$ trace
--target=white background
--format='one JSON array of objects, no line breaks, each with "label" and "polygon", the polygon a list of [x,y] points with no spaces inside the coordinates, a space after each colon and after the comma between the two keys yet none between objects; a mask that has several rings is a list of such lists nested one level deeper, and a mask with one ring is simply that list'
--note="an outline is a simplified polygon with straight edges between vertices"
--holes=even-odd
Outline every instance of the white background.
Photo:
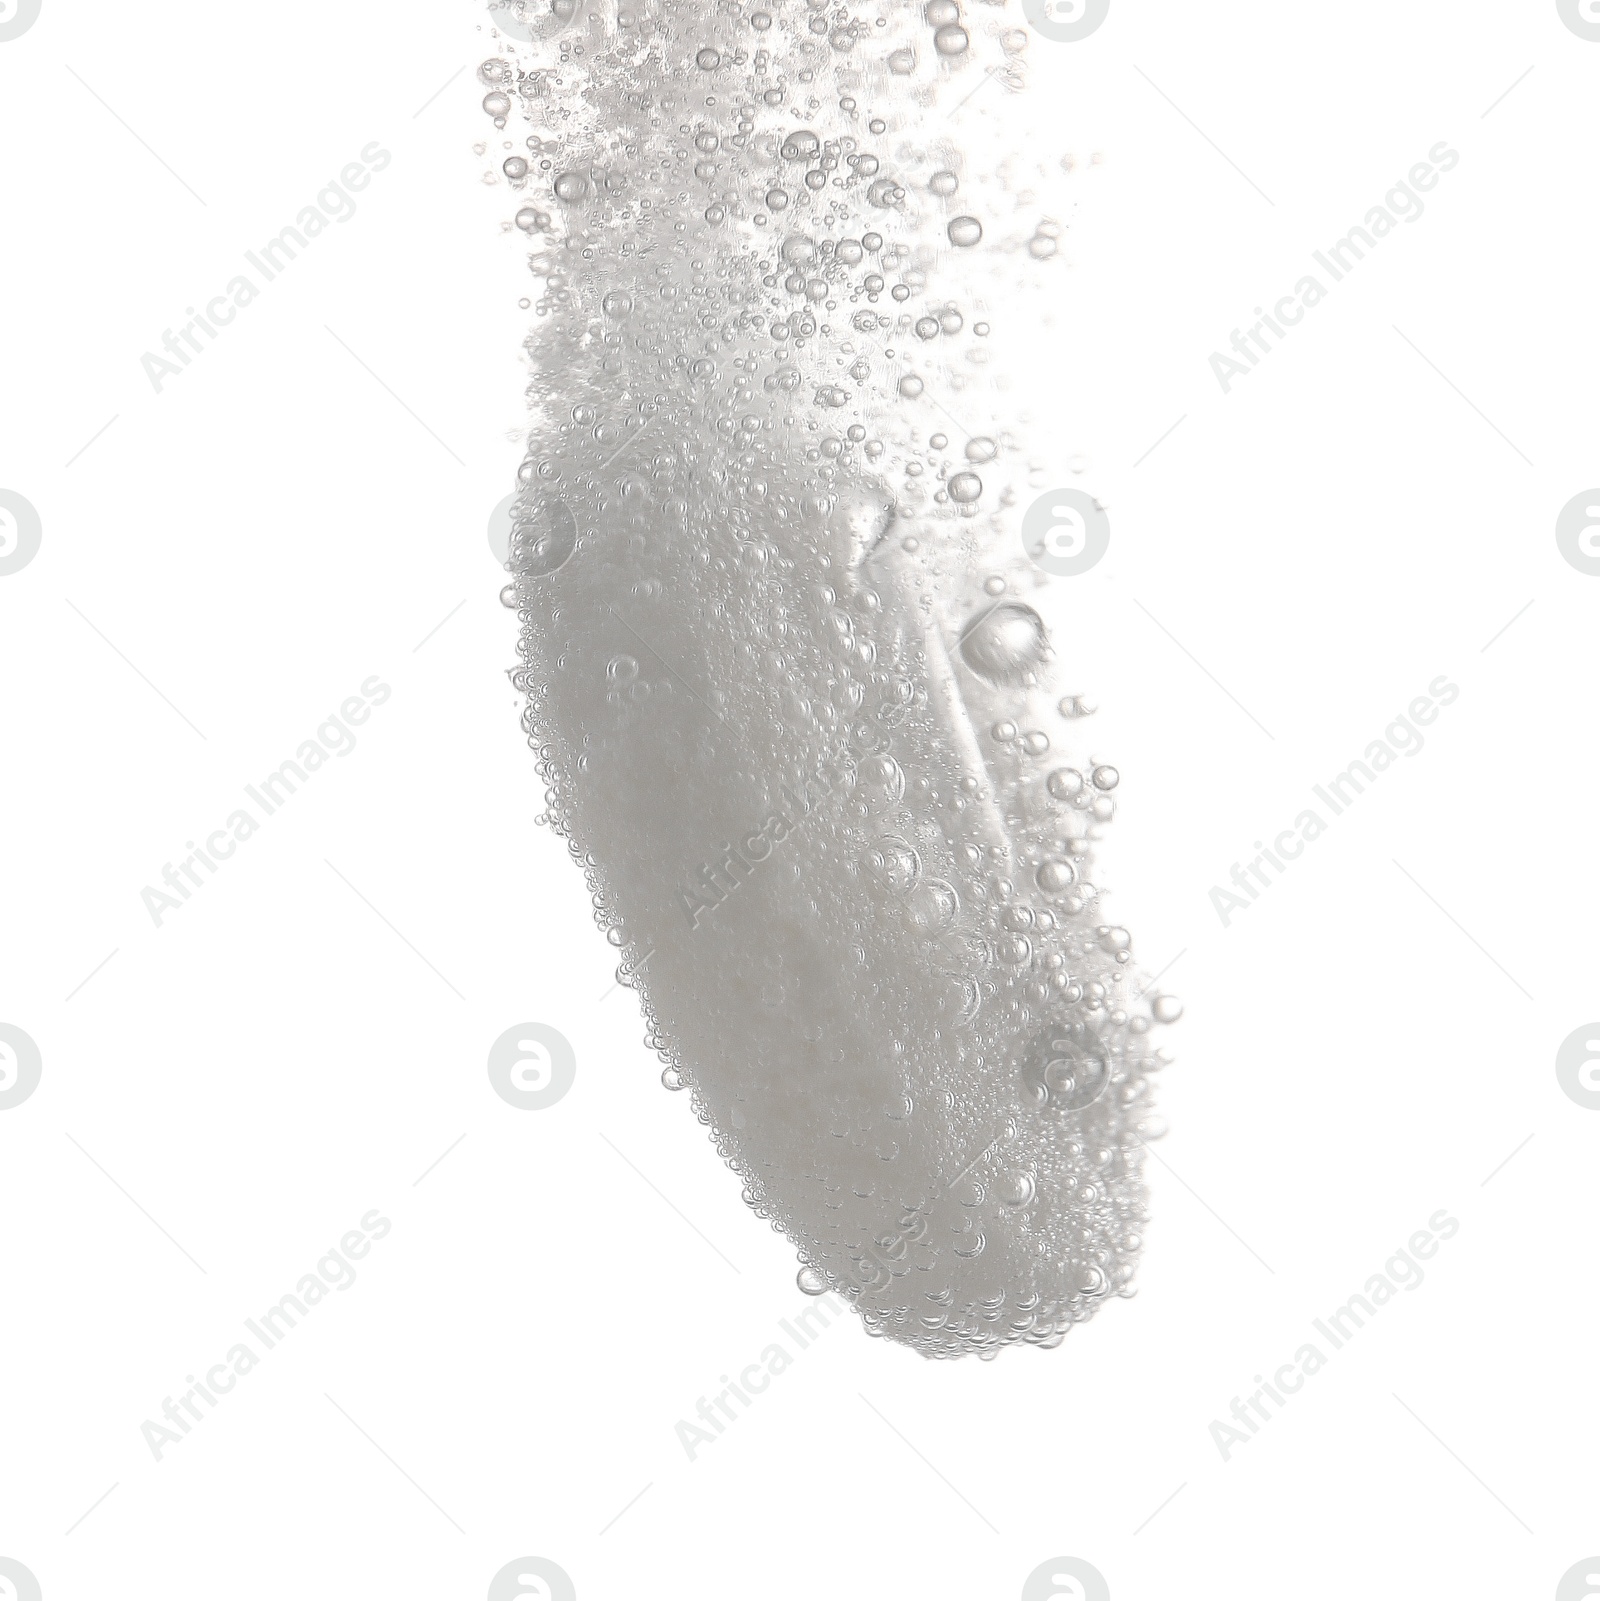
[{"label": "white background", "polygon": [[[1095,1564],[1118,1601],[1160,1597],[1545,1596],[1600,1543],[1596,1522],[1593,1220],[1600,1118],[1562,1095],[1552,1065],[1561,1039],[1596,1018],[1594,660],[1599,584],[1562,561],[1552,533],[1560,507],[1598,481],[1594,208],[1600,56],[1542,1],[1387,7],[1116,3],[1092,40],[1030,51],[1060,110],[1062,152],[1104,151],[1063,265],[1058,427],[1113,510],[1112,553],[1067,593],[1056,644],[1096,700],[1124,782],[1108,872],[1145,967],[1184,997],[1138,1298],[1114,1302],[1057,1351],[934,1365],[838,1322],[692,1463],[673,1431],[800,1308],[791,1249],[745,1208],[682,1097],[667,1095],[563,845],[531,823],[543,803],[508,679],[515,637],[484,530],[520,455],[524,268],[504,229],[512,196],[481,182],[483,15],[475,4],[46,5],[37,26],[0,49],[0,482],[40,510],[42,553],[0,586],[0,1016],[40,1044],[42,1087],[0,1121],[0,1551],[37,1574],[45,1597],[477,1596],[519,1555],[559,1562],[582,1597],[1016,1596],[1037,1565],[1065,1553]],[[1206,360],[1443,139],[1462,154],[1417,223],[1401,228],[1228,397]],[[158,1465],[139,1430],[373,1207],[394,1222],[347,1292],[334,1294]],[[1441,673],[1462,689],[1427,737],[1227,930],[1207,896]],[[359,202],[158,396],[139,360],[374,139],[394,156]],[[394,694],[329,766],[158,930],[139,895],[374,673]],[[1224,1463],[1207,1430],[1442,1207],[1461,1232],[1260,1435]],[[523,1020],[559,1027],[577,1050],[576,1088],[553,1110],[515,1112],[488,1085],[488,1045]]]}]

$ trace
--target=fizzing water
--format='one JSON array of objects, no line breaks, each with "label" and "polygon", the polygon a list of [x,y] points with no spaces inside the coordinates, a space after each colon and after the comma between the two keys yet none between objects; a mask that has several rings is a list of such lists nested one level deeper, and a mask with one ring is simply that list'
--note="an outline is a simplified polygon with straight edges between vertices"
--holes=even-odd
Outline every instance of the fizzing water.
[{"label": "fizzing water", "polygon": [[518,609],[526,726],[547,788],[545,822],[569,842],[674,1091],[684,1089],[753,1208],[797,1245],[802,1289],[846,1295],[873,1332],[942,1358],[1027,1342],[1051,1347],[1112,1293],[1129,1294],[1145,1211],[1141,1141],[1151,1137],[1152,1024],[1176,1020],[1177,1002],[1141,990],[1126,931],[1100,916],[1094,847],[1113,811],[1119,774],[1087,751],[1093,705],[1061,683],[1018,525],[1046,470],[1007,391],[1027,365],[1076,180],[1051,141],[1027,136],[1027,31],[1013,5],[802,0],[555,0],[554,8],[511,0],[480,80],[535,279],[530,426],[505,599]]}]

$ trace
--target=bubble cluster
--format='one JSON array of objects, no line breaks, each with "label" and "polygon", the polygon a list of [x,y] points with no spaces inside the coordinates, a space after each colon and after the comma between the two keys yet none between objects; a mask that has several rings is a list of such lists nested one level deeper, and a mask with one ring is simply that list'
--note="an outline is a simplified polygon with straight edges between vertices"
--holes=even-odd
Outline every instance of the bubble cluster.
[{"label": "bubble cluster", "polygon": [[518,613],[523,722],[545,787],[541,820],[568,843],[663,1066],[662,1085],[684,1091],[753,1209],[798,1248],[801,1290],[847,1296],[870,1332],[939,1358],[1055,1344],[1113,1294],[1129,1295],[1145,1217],[1142,1142],[1155,1137],[1151,1081],[1168,1059],[1149,1036],[1182,1008],[1140,984],[1128,933],[1107,914],[1095,862],[1120,776],[1088,743],[1094,704],[1056,680],[1058,653],[1016,526],[1047,463],[1005,380],[1032,358],[1039,307],[1059,293],[1071,180],[1050,137],[1025,138],[1027,33],[1018,0],[758,6],[743,0],[632,0],[623,8],[527,2],[478,73],[494,134],[486,179],[509,193],[508,226],[532,273],[528,443],[518,477],[505,597]]}]

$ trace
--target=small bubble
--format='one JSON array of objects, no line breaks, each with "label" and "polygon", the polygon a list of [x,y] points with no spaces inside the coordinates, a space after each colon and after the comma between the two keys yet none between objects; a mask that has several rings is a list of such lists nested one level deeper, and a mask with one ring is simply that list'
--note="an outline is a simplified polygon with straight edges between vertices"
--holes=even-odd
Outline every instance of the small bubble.
[{"label": "small bubble", "polygon": [[826,1281],[813,1269],[808,1266],[801,1268],[797,1274],[796,1283],[801,1292],[809,1296],[819,1296],[825,1293],[828,1287]]},{"label": "small bubble", "polygon": [[701,70],[709,71],[714,70],[721,65],[721,54],[716,50],[706,46],[698,51],[695,58],[696,64]]},{"label": "small bubble", "polygon": [[959,248],[968,248],[978,244],[983,235],[982,224],[973,216],[961,216],[951,220],[947,228],[947,234],[952,244]]},{"label": "small bubble", "polygon": [[587,177],[581,173],[574,171],[567,171],[558,176],[554,183],[554,192],[557,198],[568,203],[574,203],[582,200],[588,195],[589,185]]},{"label": "small bubble", "polygon": [[950,23],[937,29],[934,35],[934,45],[938,53],[948,58],[962,55],[969,47],[969,37],[965,29],[956,24]]},{"label": "small bubble", "polygon": [[1044,661],[1048,647],[1048,636],[1041,618],[1030,608],[1015,602],[1006,602],[994,607],[969,626],[961,640],[961,654],[969,667],[987,680],[998,683],[1025,683]]},{"label": "small bubble", "polygon": [[954,475],[949,481],[948,489],[951,499],[960,504],[971,504],[981,497],[983,490],[982,479],[974,472],[961,472]]},{"label": "small bubble", "polygon": [[1059,858],[1051,858],[1041,863],[1035,875],[1036,882],[1041,890],[1051,894],[1060,893],[1072,887],[1076,880],[1076,871],[1071,863]]},{"label": "small bubble", "polygon": [[563,500],[541,500],[530,512],[517,512],[519,519],[513,527],[511,559],[513,571],[531,577],[544,577],[558,570],[572,555],[577,543],[577,526],[573,513]]},{"label": "small bubble", "polygon": [[1162,995],[1157,997],[1152,1006],[1152,1013],[1156,1021],[1163,1024],[1174,1024],[1183,1016],[1183,1004],[1178,998],[1168,995]]},{"label": "small bubble", "polygon": [[1101,765],[1094,768],[1092,775],[1093,782],[1096,788],[1102,791],[1109,791],[1116,788],[1120,780],[1120,776],[1116,768],[1108,765]]},{"label": "small bubble", "polygon": [[1072,800],[1084,791],[1084,778],[1080,771],[1065,767],[1052,771],[1047,780],[1047,787],[1050,794],[1058,800]]},{"label": "small bubble", "polygon": [[1015,1208],[1025,1206],[1033,1199],[1035,1192],[1035,1183],[1031,1175],[1018,1171],[1001,1177],[996,1187],[996,1198],[1004,1205]]},{"label": "small bubble", "polygon": [[[868,852],[864,862],[867,871],[877,883],[899,895],[909,894],[920,880],[922,869],[921,859],[915,849],[899,836],[885,836],[874,849]],[[883,758],[898,769],[892,758]]]}]

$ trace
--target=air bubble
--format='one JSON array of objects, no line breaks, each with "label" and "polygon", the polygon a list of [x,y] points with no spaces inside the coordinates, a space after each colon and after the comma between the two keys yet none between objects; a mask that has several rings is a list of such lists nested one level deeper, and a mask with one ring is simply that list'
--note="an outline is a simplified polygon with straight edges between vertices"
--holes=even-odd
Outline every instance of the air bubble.
[{"label": "air bubble", "polygon": [[1052,858],[1041,863],[1035,876],[1039,888],[1047,893],[1056,894],[1071,888],[1076,881],[1076,871],[1070,863],[1062,859]]},{"label": "air bubble", "polygon": [[1048,648],[1048,638],[1043,622],[1035,611],[1021,603],[1005,602],[984,612],[968,626],[961,639],[961,653],[968,666],[976,673],[994,683],[1022,684],[1043,664]]},{"label": "air bubble", "polygon": [[514,572],[527,577],[545,577],[559,570],[573,554],[577,541],[577,527],[573,513],[563,500],[546,499],[537,503],[531,514],[514,524],[511,545],[511,564]]}]

